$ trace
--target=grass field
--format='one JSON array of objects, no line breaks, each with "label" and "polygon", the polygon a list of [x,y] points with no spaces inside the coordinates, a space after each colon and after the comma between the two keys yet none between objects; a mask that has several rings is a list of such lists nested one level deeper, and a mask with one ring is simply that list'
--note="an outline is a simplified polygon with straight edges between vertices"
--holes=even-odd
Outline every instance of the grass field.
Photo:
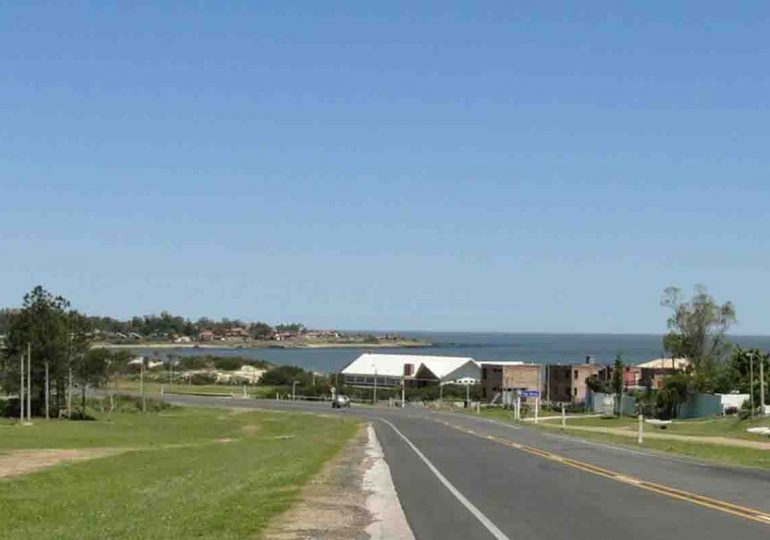
[{"label": "grass field", "polygon": [[[243,387],[239,385],[223,385],[219,384],[203,385],[177,384],[167,384],[155,382],[145,382],[145,392],[158,394],[163,386],[165,392],[185,394],[227,394],[242,395],[243,391]],[[277,391],[283,393],[290,392],[292,388],[288,388],[269,386],[246,386],[245,389],[248,396],[256,398],[274,398]],[[119,380],[116,387],[118,391],[124,391],[138,393],[140,388],[139,381]]]},{"label": "grass field", "polygon": [[[682,441],[662,440],[646,438],[641,448],[691,457],[711,462],[750,467],[770,469],[770,451],[750,448],[733,447]],[[614,444],[620,446],[636,449],[640,447],[633,443],[633,439],[624,437],[599,433],[571,430],[567,428],[564,433],[584,439]]]},{"label": "grass field", "polygon": [[[762,441],[768,442],[769,438],[745,432],[747,428],[763,426],[770,426],[770,418],[761,418],[741,420],[736,417],[722,417],[718,418],[709,418],[686,420],[676,420],[664,430],[647,425],[645,426],[648,431],[675,435],[713,437],[713,436]],[[637,425],[637,420],[633,418],[576,418],[568,420],[568,425],[590,427],[621,428],[630,428],[635,429]]]},{"label": "grass field", "polygon": [[0,420],[0,454],[27,449],[54,448],[124,448],[124,453],[72,464],[62,464],[19,477],[0,479],[0,538],[79,538],[88,539],[169,538],[257,538],[269,520],[286,509],[298,496],[300,487],[355,433],[357,422],[346,418],[260,412],[234,412],[220,409],[190,409],[176,408],[149,414],[127,413],[113,414],[111,422],[102,417],[90,422],[38,421],[32,426],[16,426]]}]

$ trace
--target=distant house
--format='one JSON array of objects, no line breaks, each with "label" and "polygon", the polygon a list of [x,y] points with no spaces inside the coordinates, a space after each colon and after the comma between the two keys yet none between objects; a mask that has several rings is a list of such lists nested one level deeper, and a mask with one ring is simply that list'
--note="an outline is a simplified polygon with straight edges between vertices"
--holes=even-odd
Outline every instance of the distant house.
[{"label": "distant house", "polygon": [[690,361],[684,358],[659,358],[635,366],[641,370],[641,385],[657,389],[661,388],[665,378],[678,372],[684,371],[688,371],[692,365]]},{"label": "distant house", "polygon": [[355,386],[366,387],[374,386],[376,381],[377,386],[388,387],[400,386],[402,382],[410,386],[424,386],[434,384],[471,384],[479,381],[480,373],[479,365],[470,357],[455,357],[364,353],[344,368],[341,372],[347,384]]},{"label": "distant house", "polygon": [[212,341],[214,340],[216,336],[213,332],[209,330],[205,330],[205,331],[200,332],[198,337],[199,341]]},{"label": "distant house", "polygon": [[181,336],[174,339],[174,343],[181,343],[179,344],[187,343],[191,343],[192,339],[188,336]]},{"label": "distant house", "polygon": [[241,327],[232,327],[225,331],[224,337],[229,338],[244,339],[249,337],[248,329]]}]

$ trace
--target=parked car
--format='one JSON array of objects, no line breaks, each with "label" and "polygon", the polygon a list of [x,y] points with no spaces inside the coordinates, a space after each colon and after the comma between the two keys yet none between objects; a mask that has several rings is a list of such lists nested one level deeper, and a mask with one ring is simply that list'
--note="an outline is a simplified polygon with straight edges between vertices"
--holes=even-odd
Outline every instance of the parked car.
[{"label": "parked car", "polygon": [[332,408],[350,407],[350,400],[347,396],[341,395],[336,395],[332,400]]}]

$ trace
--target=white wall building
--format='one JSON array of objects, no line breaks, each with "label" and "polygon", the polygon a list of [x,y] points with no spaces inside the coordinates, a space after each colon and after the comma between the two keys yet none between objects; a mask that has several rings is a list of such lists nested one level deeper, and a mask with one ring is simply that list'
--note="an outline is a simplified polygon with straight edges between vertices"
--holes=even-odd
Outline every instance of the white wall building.
[{"label": "white wall building", "polygon": [[375,375],[379,386],[388,387],[400,386],[402,379],[412,384],[427,384],[436,383],[447,384],[451,383],[470,384],[478,382],[480,378],[480,366],[473,358],[465,357],[364,353],[342,370],[346,383],[355,386],[374,386]]}]

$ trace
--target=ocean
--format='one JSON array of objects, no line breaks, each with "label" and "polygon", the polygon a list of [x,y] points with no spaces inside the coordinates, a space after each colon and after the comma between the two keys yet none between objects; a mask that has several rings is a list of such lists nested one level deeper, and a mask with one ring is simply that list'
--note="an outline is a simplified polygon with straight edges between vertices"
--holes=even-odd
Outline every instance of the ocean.
[{"label": "ocean", "polygon": [[[182,356],[208,354],[227,356],[240,356],[264,360],[279,365],[295,365],[311,370],[327,373],[337,373],[363,352],[370,352],[457,356],[471,357],[477,360],[497,360],[522,361],[538,363],[581,363],[590,355],[599,363],[611,363],[619,353],[627,364],[639,363],[663,356],[662,336],[638,334],[555,334],[533,333],[475,333],[413,332],[399,331],[398,335],[425,340],[433,343],[431,347],[371,349],[365,348],[307,349],[166,349],[159,351],[136,350],[138,354],[162,357],[169,354]],[[770,336],[732,336],[730,341],[744,347],[770,350]]]}]

